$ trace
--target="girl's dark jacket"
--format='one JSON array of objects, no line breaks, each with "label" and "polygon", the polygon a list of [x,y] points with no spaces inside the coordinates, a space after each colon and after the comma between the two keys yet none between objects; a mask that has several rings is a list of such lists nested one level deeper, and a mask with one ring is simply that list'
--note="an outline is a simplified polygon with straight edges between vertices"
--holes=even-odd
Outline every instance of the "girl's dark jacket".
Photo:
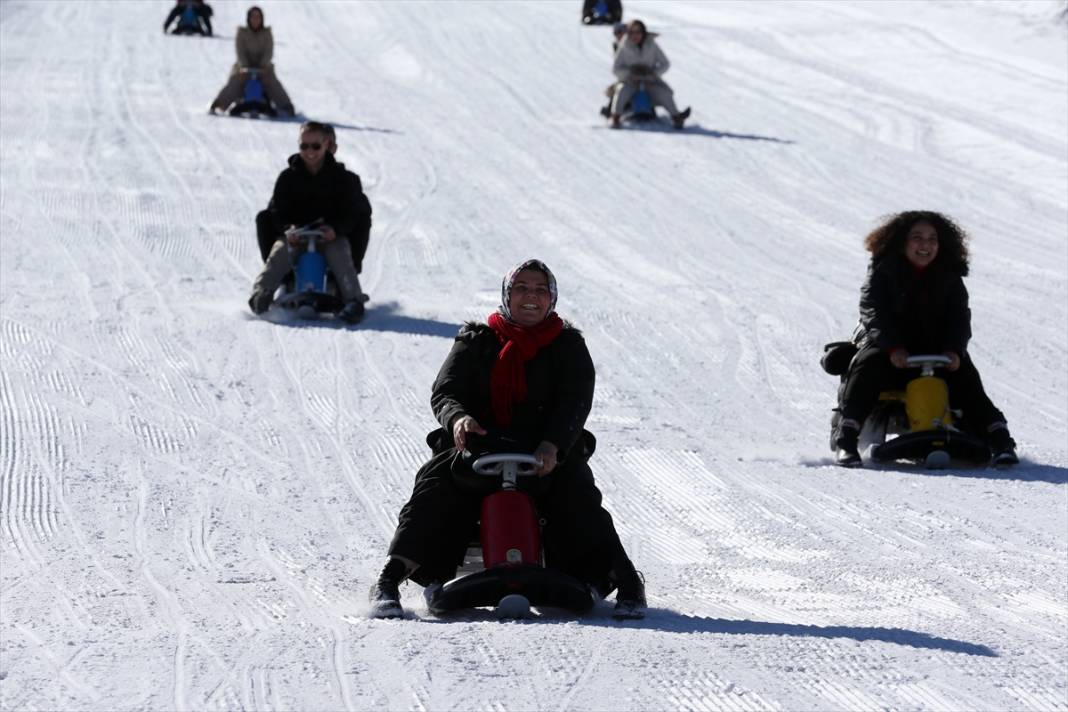
[{"label": "girl's dark jacket", "polygon": [[886,352],[901,347],[914,354],[951,351],[964,355],[971,335],[968,294],[963,281],[964,266],[933,265],[922,271],[916,270],[903,255],[892,254],[871,262],[860,296],[860,322],[852,340],[862,349],[874,345]]},{"label": "girl's dark jacket", "polygon": [[506,427],[494,422],[490,404],[490,375],[502,346],[494,331],[486,324],[468,323],[462,327],[434,383],[431,403],[434,415],[443,428],[430,433],[427,442],[437,452],[454,447],[451,428],[455,417],[471,415],[491,434],[519,441],[527,451],[533,451],[543,439],[556,445],[561,463],[571,455],[583,460],[593,452],[595,440],[583,427],[591,408],[595,382],[595,370],[583,337],[577,329],[567,325],[555,340],[543,348],[526,364],[527,398],[515,406],[512,422]]},{"label": "girl's dark jacket", "polygon": [[288,158],[289,167],[279,174],[275,184],[270,211],[278,235],[289,225],[303,226],[321,218],[334,229],[338,235],[349,235],[358,222],[352,197],[352,186],[349,174],[329,153],[325,156],[323,165],[316,175],[309,173],[298,153]]}]

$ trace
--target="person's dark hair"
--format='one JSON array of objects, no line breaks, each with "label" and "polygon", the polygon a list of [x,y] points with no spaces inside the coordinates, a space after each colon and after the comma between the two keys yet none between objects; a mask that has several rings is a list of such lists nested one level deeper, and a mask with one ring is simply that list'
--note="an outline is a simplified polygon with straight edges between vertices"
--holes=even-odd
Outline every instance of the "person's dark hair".
[{"label": "person's dark hair", "polygon": [[261,30],[265,25],[265,18],[264,14],[262,10],[259,6],[251,6],[248,10],[246,14],[246,26],[251,26],[250,18],[253,12],[259,12],[261,19]]},{"label": "person's dark hair", "polygon": [[635,19],[630,22],[627,27],[628,33],[636,29],[640,29],[642,34],[642,38],[641,42],[644,42],[645,38],[647,37],[648,33],[647,29],[644,23],[640,20]]},{"label": "person's dark hair", "polygon": [[865,248],[872,253],[872,260],[877,262],[887,255],[903,253],[907,236],[912,227],[918,223],[923,222],[930,224],[937,232],[939,246],[937,255],[932,265],[935,269],[956,271],[963,276],[968,274],[969,251],[967,246],[968,234],[948,217],[940,213],[920,210],[921,211],[907,211],[886,217],[880,225],[865,237],[864,242]]},{"label": "person's dark hair", "polygon": [[335,133],[332,126],[318,121],[309,120],[301,124],[299,133],[302,134],[308,131],[313,131],[321,133],[326,137],[331,138],[335,138]]}]

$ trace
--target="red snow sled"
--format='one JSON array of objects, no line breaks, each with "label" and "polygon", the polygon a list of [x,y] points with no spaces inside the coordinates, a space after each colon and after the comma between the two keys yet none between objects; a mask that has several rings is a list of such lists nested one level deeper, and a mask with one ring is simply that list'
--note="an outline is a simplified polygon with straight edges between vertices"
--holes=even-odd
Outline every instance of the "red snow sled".
[{"label": "red snow sled", "polygon": [[544,567],[540,536],[540,523],[533,499],[520,485],[521,480],[536,484],[539,461],[534,456],[521,453],[495,453],[481,456],[474,460],[470,469],[492,489],[482,500],[478,543],[470,548],[464,569],[471,571],[425,593],[429,611],[438,614],[480,607],[493,607],[498,616],[504,618],[519,618],[529,615],[530,606],[560,608],[580,613],[588,611],[596,600],[590,587],[570,575]]}]

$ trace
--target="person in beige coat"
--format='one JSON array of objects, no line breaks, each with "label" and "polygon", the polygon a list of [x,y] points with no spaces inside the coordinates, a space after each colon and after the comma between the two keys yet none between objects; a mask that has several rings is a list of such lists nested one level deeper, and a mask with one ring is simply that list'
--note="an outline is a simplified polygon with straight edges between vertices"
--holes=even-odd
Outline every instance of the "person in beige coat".
[{"label": "person in beige coat", "polygon": [[611,106],[611,126],[618,129],[621,125],[621,115],[625,106],[629,103],[642,83],[654,105],[664,107],[669,113],[675,128],[681,128],[690,114],[690,107],[680,112],[676,106],[671,88],[663,81],[662,76],[670,66],[670,62],[655,40],[655,36],[649,33],[641,20],[632,20],[628,25],[627,34],[617,50],[613,65],[613,72],[619,81]]},{"label": "person in beige coat", "polygon": [[294,115],[294,109],[291,100],[275,74],[272,60],[273,50],[273,36],[270,27],[265,27],[263,12],[258,6],[251,6],[246,15],[247,27],[238,27],[235,41],[237,58],[227,82],[210,106],[209,112],[226,111],[234,104],[242,99],[243,88],[248,69],[257,69],[267,97],[282,114]]}]

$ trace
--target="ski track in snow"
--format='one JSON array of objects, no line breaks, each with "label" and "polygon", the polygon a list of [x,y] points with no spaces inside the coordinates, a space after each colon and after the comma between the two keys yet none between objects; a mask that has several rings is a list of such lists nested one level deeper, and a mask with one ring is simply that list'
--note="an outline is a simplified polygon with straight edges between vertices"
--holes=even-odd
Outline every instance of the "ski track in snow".
[{"label": "ski track in snow", "polygon": [[[0,709],[680,709],[684,710],[895,709],[1068,710],[1068,134],[1067,33],[1055,2],[915,3],[637,2],[625,9],[660,32],[678,102],[695,110],[687,131],[607,131],[595,110],[610,79],[609,30],[580,26],[577,3],[265,3],[280,78],[303,113],[338,125],[339,159],[361,175],[376,212],[362,283],[373,299],[361,328],[252,319],[243,303],[260,264],[252,225],[296,139],[297,123],[210,118],[204,111],[233,62],[232,37],[246,6],[216,2],[216,39],[162,37],[163,5],[143,2],[103,17],[90,3],[6,1],[0,15]],[[624,542],[646,577],[651,609],[646,621],[612,622],[609,602],[579,620],[543,610],[540,620],[502,623],[483,611],[441,620],[428,616],[416,585],[401,589],[412,616],[399,622],[366,620],[366,600],[416,471],[426,458],[430,386],[458,325],[494,310],[504,270],[533,255],[553,266],[561,286],[560,312],[584,331],[599,371],[596,402],[588,424],[599,440],[592,464]],[[834,469],[824,448],[836,383],[817,366],[822,344],[849,335],[865,261],[859,242],[880,215],[919,206],[946,211],[972,233],[973,354],[993,399],[1008,415],[1025,462],[1013,470]]]}]

